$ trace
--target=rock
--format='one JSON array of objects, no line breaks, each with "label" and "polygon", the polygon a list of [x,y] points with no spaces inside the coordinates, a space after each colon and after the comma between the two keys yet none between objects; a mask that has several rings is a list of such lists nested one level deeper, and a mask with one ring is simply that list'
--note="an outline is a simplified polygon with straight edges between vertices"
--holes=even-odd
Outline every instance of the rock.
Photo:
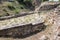
[{"label": "rock", "polygon": [[49,40],[49,38],[45,35],[44,35],[39,39],[42,40]]},{"label": "rock", "polygon": [[47,11],[45,10],[50,10],[55,8],[60,5],[60,2],[43,2],[45,3],[41,3],[40,8],[39,10],[45,11],[43,10]]},{"label": "rock", "polygon": [[40,3],[41,5],[42,0],[33,0],[32,4],[36,7],[35,8],[39,7]]},{"label": "rock", "polygon": [[57,5],[57,9],[56,7],[54,12],[58,13],[59,16],[60,14],[60,4],[58,7]]}]

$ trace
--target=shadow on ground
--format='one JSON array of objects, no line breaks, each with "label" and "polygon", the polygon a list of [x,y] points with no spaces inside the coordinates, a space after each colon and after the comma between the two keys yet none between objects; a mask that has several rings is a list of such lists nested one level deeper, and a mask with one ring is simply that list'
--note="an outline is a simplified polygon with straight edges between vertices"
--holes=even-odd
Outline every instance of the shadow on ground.
[{"label": "shadow on ground", "polygon": [[0,30],[0,37],[9,38],[24,38],[29,37],[35,35],[40,32],[45,30],[46,28],[46,26],[42,23],[34,25],[30,24],[21,26],[13,28],[2,30]]}]

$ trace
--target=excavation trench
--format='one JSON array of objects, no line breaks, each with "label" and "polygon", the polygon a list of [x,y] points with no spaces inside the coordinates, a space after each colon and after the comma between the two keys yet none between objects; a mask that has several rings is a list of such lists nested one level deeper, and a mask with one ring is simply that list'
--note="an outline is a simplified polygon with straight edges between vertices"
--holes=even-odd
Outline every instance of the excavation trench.
[{"label": "excavation trench", "polygon": [[25,38],[33,35],[44,30],[46,27],[44,24],[45,23],[40,23],[35,25],[29,24],[21,26],[8,29],[0,30],[0,37],[6,37],[7,39],[7,37],[20,38]]}]

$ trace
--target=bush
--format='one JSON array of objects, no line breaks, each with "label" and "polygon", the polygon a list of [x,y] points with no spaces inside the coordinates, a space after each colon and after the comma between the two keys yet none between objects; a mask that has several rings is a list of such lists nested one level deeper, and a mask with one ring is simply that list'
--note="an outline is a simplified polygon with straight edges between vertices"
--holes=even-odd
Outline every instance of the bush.
[{"label": "bush", "polygon": [[16,9],[12,6],[8,5],[8,7],[10,10],[14,10]]}]

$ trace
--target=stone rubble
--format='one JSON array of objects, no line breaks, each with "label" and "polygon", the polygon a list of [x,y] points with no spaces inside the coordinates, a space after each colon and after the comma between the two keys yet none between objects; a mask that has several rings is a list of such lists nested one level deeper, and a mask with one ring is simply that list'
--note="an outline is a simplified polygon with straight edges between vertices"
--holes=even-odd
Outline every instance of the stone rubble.
[{"label": "stone rubble", "polygon": [[[1,30],[5,28],[2,28],[2,26],[5,26],[6,27],[6,25],[11,22],[13,24],[15,25],[14,23],[21,23],[21,21],[22,21],[22,23],[30,23],[31,22],[34,25],[36,21],[36,23],[39,23],[39,20],[40,22],[44,22],[44,24],[47,26],[46,30],[42,31],[43,35],[41,34],[41,31],[40,34],[39,34],[38,37],[39,35],[42,35],[42,36],[40,36],[39,40],[60,40],[60,5],[59,5],[57,7],[52,10],[48,12],[46,11],[46,13],[45,12],[42,12],[40,14],[33,14],[33,15],[24,16],[24,17],[13,18],[14,19],[4,20],[4,21],[0,21],[0,25],[2,29]],[[50,5],[55,5],[55,3],[60,4],[60,2],[55,2],[54,3],[52,2],[52,3],[49,3],[48,1],[46,5],[48,4],[48,5],[50,4]],[[27,38],[28,40],[31,40],[31,37],[29,37]],[[45,3],[41,5],[45,5]],[[26,19],[28,19],[28,22],[27,21]],[[34,40],[32,36],[32,39]],[[23,40],[26,40],[26,39],[23,39]],[[38,9],[39,10],[40,7]],[[30,39],[28,39],[28,38],[30,38]],[[28,17],[28,18],[25,17]],[[2,25],[5,24],[5,25]],[[19,20],[19,19],[21,19]],[[39,19],[37,20],[37,19]],[[14,21],[14,20],[16,20]],[[20,20],[22,20],[20,21]],[[48,3],[49,3],[49,4]],[[37,11],[37,10],[36,10]],[[37,12],[38,13],[38,12]],[[26,19],[25,19],[26,18]],[[29,18],[29,19],[28,19]],[[24,20],[23,20],[24,19]],[[17,21],[18,20],[18,21]],[[20,21],[20,22],[19,22]],[[37,21],[38,21],[38,22]],[[33,23],[32,22],[33,22]],[[7,23],[7,24],[6,23]],[[9,24],[10,25],[10,24]],[[49,29],[48,29],[49,28]],[[37,40],[37,39],[36,40]]]}]

